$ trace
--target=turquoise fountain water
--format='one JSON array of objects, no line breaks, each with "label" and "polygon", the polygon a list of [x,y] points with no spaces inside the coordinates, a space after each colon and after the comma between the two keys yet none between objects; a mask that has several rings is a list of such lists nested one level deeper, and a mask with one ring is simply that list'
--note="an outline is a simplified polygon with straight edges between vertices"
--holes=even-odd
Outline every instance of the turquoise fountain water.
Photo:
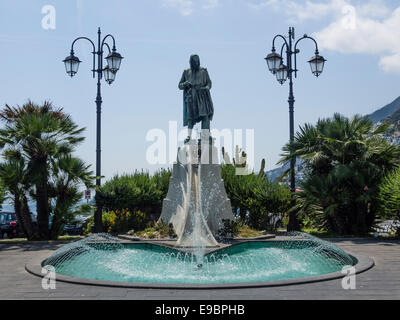
[{"label": "turquoise fountain water", "polygon": [[153,244],[123,244],[116,238],[103,234],[90,237],[67,245],[59,249],[49,258],[43,262],[43,266],[49,265],[54,266],[57,273],[73,277],[89,279],[141,283],[172,284],[227,284],[249,282],[260,282],[308,277],[340,271],[344,266],[353,265],[355,261],[352,257],[336,246],[330,243],[302,233],[292,233],[287,235],[279,241],[248,242],[236,245],[205,255],[201,258],[202,268],[198,267],[199,261],[194,253],[187,253],[173,249]]}]

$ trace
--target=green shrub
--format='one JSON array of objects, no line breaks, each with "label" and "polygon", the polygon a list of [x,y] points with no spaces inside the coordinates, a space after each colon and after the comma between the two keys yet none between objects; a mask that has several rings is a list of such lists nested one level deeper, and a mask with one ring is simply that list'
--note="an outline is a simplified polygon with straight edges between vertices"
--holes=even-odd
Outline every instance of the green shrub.
[{"label": "green shrub", "polygon": [[234,212],[239,214],[240,219],[243,223],[247,223],[250,227],[261,230],[274,229],[275,225],[271,224],[271,219],[273,215],[282,214],[287,211],[290,204],[290,191],[286,186],[270,181],[267,176],[262,174],[258,175],[252,173],[248,175],[236,175],[235,167],[232,165],[222,165],[222,176],[228,197],[231,201],[231,204]]},{"label": "green shrub", "polygon": [[[121,209],[123,210],[107,211],[109,212],[103,211],[102,215],[102,219],[105,232],[110,233],[123,233],[127,232],[131,230],[141,230],[144,228],[146,220],[146,215],[142,211],[138,210],[132,212],[127,209]],[[94,222],[93,215],[89,221],[85,230],[85,234],[91,232]]]},{"label": "green shrub", "polygon": [[248,226],[244,224],[239,224],[238,229],[236,236],[242,238],[250,238],[257,237],[263,235],[263,232],[253,229]]},{"label": "green shrub", "polygon": [[175,238],[178,236],[176,234],[172,223],[167,223],[162,220],[160,221],[158,221],[155,226],[155,230],[159,232],[162,237],[166,237]]},{"label": "green shrub", "polygon": [[166,195],[168,190],[169,180],[171,174],[170,170],[161,170],[152,175],[143,171],[136,171],[132,174],[127,174],[119,176],[117,175],[103,185],[96,194],[96,203],[100,205],[105,211],[128,209],[131,211],[140,210],[148,215],[152,213],[161,213],[162,202]]},{"label": "green shrub", "polygon": [[[392,219],[400,221],[400,167],[387,175],[383,180],[379,188],[378,201],[379,201],[380,217],[386,219]],[[397,232],[399,234],[400,227]]]},{"label": "green shrub", "polygon": [[224,219],[222,220],[223,224],[223,227],[218,230],[218,236],[222,238],[233,237],[237,235],[239,230],[239,226],[240,222],[235,220]]},{"label": "green shrub", "polygon": [[151,224],[151,223],[146,224],[149,225],[143,230],[132,233],[133,232],[129,232],[129,234],[145,239],[166,238],[176,238],[176,235],[174,230],[173,229],[172,224],[167,224],[162,221],[160,222]]},{"label": "green shrub", "polygon": [[233,221],[224,219],[223,222],[224,226],[220,229],[218,233],[219,237],[224,238],[235,237],[246,238],[250,238],[257,237],[263,235],[263,233],[250,227],[242,221],[240,220],[235,220]]}]

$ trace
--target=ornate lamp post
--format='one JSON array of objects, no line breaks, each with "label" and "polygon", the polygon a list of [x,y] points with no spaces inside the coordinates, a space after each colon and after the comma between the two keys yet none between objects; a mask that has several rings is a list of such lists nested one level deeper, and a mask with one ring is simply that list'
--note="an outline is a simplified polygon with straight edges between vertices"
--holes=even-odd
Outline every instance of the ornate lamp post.
[{"label": "ornate lamp post", "polygon": [[[67,74],[73,77],[78,71],[79,65],[81,61],[74,54],[74,44],[79,40],[83,39],[88,41],[92,44],[93,64],[92,70],[93,74],[93,78],[95,78],[97,72],[97,94],[95,102],[97,109],[97,121],[96,158],[96,188],[100,187],[101,183],[101,106],[102,102],[101,91],[101,80],[104,76],[105,81],[110,85],[115,79],[116,74],[120,67],[121,62],[123,58],[117,51],[116,53],[115,38],[110,34],[106,35],[102,40],[101,35],[101,31],[99,27],[98,29],[97,50],[94,42],[90,39],[86,37],[78,37],[72,42],[70,56],[66,57],[63,61],[64,62]],[[94,216],[95,228],[95,232],[103,232],[102,215],[102,211],[101,207],[97,206]],[[105,60],[107,61],[107,65],[103,68],[103,48],[107,46],[108,54]],[[112,38],[112,51],[110,48],[109,44],[106,42],[108,38]],[[96,54],[97,56],[97,65],[96,62]]]},{"label": "ornate lamp post", "polygon": [[[326,59],[319,55],[318,45],[315,39],[306,35],[300,38],[293,44],[295,37],[295,32],[293,27],[289,27],[288,38],[286,38],[279,34],[274,37],[272,43],[272,52],[265,58],[269,69],[276,77],[278,82],[282,85],[289,78],[289,96],[288,100],[289,106],[290,134],[290,142],[292,143],[294,139],[294,103],[295,101],[293,93],[293,72],[295,77],[297,77],[297,54],[301,51],[296,47],[300,41],[304,39],[311,39],[315,44],[315,54],[309,61],[312,73],[317,77],[322,73]],[[293,194],[295,191],[295,165],[296,159],[292,157],[290,164],[290,187],[292,194],[292,205],[293,203]],[[297,230],[299,229],[299,224],[295,212],[292,212],[289,217],[288,231]],[[284,40],[280,52],[280,54],[276,53],[275,45],[275,41],[278,37]],[[283,57],[283,50],[286,49],[286,62]]]}]

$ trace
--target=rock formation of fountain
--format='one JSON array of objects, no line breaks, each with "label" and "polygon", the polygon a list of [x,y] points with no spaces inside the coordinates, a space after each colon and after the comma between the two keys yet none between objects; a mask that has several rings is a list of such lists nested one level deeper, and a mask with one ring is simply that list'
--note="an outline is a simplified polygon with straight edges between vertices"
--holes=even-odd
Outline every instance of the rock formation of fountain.
[{"label": "rock formation of fountain", "polygon": [[159,220],[168,223],[172,223],[178,238],[175,246],[184,247],[190,247],[195,248],[194,254],[200,258],[203,254],[201,250],[207,247],[214,247],[219,245],[216,239],[219,231],[223,226],[223,220],[234,220],[230,201],[227,197],[223,181],[221,177],[221,170],[218,160],[217,149],[214,145],[214,140],[202,137],[204,138],[200,140],[191,140],[178,150],[177,162],[173,164],[173,169],[167,196],[163,202],[162,212]]}]

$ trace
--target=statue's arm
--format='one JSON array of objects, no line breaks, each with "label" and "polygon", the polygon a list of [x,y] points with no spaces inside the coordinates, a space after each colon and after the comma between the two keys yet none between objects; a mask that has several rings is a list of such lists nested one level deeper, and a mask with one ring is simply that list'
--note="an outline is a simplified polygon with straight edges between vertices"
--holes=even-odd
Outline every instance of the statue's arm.
[{"label": "statue's arm", "polygon": [[180,90],[184,90],[186,86],[185,87],[186,79],[186,71],[184,71],[182,75],[181,79],[178,86]]}]

